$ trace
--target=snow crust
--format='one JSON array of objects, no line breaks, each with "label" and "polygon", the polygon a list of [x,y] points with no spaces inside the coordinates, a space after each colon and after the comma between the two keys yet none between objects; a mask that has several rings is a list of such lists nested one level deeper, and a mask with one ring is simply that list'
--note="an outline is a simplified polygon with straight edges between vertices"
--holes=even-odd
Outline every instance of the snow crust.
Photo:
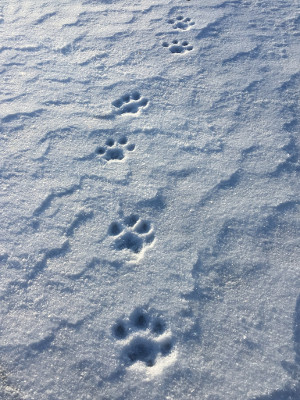
[{"label": "snow crust", "polygon": [[2,0],[0,7],[0,221],[1,225],[0,246],[0,398],[24,400],[155,400],[300,400],[300,241],[299,119],[300,69],[300,6],[298,1],[268,0],[133,0],[52,0]]}]

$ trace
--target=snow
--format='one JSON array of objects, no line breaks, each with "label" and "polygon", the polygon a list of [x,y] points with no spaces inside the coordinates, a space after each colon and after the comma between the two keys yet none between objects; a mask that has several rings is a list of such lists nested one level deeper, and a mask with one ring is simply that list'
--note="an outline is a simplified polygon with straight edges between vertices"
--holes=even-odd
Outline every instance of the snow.
[{"label": "snow", "polygon": [[161,0],[99,0],[63,1],[3,0],[0,6],[0,161],[0,270],[1,274],[0,295],[0,398],[24,400],[166,400],[300,400],[300,256],[299,181],[300,6],[298,1],[266,0]]}]

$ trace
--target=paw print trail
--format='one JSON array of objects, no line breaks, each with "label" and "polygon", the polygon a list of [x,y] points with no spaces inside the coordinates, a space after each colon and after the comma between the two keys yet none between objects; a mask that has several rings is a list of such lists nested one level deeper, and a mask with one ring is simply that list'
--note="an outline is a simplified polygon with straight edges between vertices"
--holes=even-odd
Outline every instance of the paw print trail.
[{"label": "paw print trail", "polygon": [[139,92],[136,91],[130,94],[126,94],[120,98],[112,102],[112,105],[114,109],[114,113],[117,115],[121,115],[123,114],[130,113],[134,114],[139,112],[139,111],[147,106],[149,102],[147,98],[142,97]]},{"label": "paw print trail", "polygon": [[186,30],[190,29],[194,24],[195,26],[195,22],[192,21],[190,17],[185,18],[181,15],[178,16],[170,19],[167,22],[172,25],[173,29]]},{"label": "paw print trail", "polygon": [[111,102],[112,109],[111,112],[97,115],[94,115],[95,118],[107,120],[112,120],[119,116],[124,115],[137,115],[144,109],[149,105],[149,100],[141,95],[137,90],[131,93],[127,93],[121,97]]},{"label": "paw print trail", "polygon": [[115,237],[115,248],[120,251],[123,250],[129,250],[137,255],[139,253],[148,246],[154,241],[154,234],[152,226],[150,222],[143,220],[137,215],[132,214],[129,216],[124,218],[123,222],[113,222],[110,226],[108,230],[108,234],[113,237]]},{"label": "paw print trail", "polygon": [[128,321],[119,320],[113,327],[112,330],[113,336],[119,341],[123,343],[120,357],[125,367],[129,367],[134,364],[139,362],[143,363],[146,367],[152,367],[157,363],[158,359],[163,360],[172,354],[174,345],[174,341],[167,329],[165,321],[160,317],[151,315],[146,311],[138,307],[130,316]]},{"label": "paw print trail", "polygon": [[100,156],[106,160],[107,161],[120,161],[124,159],[127,151],[130,152],[134,151],[135,147],[135,144],[132,144],[128,143],[128,141],[127,137],[123,136],[116,141],[112,138],[108,138],[105,143],[105,146],[101,146],[96,149],[96,154]]},{"label": "paw print trail", "polygon": [[180,42],[176,39],[174,39],[170,45],[168,42],[163,42],[162,46],[168,48],[171,53],[181,53],[183,54],[189,51],[193,50],[193,46],[189,44],[189,42],[185,40],[181,42]]}]

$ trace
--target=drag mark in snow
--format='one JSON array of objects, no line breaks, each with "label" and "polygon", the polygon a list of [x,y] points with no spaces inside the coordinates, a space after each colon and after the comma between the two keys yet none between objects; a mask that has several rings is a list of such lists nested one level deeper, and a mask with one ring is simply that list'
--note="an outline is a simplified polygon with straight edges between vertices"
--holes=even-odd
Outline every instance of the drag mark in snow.
[{"label": "drag mark in snow", "polygon": [[41,115],[45,110],[43,109],[39,109],[31,112],[18,112],[10,114],[6,115],[8,116],[3,117],[1,121],[4,123],[8,123],[12,122],[16,120],[24,119],[35,118]]},{"label": "drag mark in snow", "polygon": [[41,261],[38,261],[33,267],[31,271],[27,274],[26,278],[26,282],[24,285],[25,287],[29,286],[36,277],[41,273],[42,273],[47,266],[47,261],[50,259],[63,257],[68,252],[70,248],[69,241],[67,240],[60,246],[62,247],[48,249],[45,253]]},{"label": "drag mark in snow", "polygon": [[168,42],[163,42],[162,46],[167,48],[169,49],[171,53],[183,53],[183,54],[189,51],[193,50],[193,46],[189,44],[189,42],[185,40],[180,43],[177,39],[174,39],[170,45]]},{"label": "drag mark in snow", "polygon": [[96,149],[96,154],[101,156],[103,158],[108,161],[118,161],[123,160],[125,156],[124,149],[127,151],[132,152],[135,148],[135,144],[128,144],[128,140],[127,137],[123,136],[123,137],[119,138],[117,142],[113,139],[112,138],[108,138],[105,143],[105,146],[101,146]]},{"label": "drag mark in snow", "polygon": [[146,98],[142,97],[139,92],[135,91],[130,94],[126,94],[124,95],[120,98],[112,102],[112,107],[113,105],[115,114],[119,115],[129,113],[136,113],[147,106],[149,102]]},{"label": "drag mark in snow", "polygon": [[54,16],[58,13],[56,12],[50,12],[52,13],[48,13],[39,18],[35,23],[34,21],[34,25],[38,25],[44,22],[53,16]]},{"label": "drag mark in snow", "polygon": [[211,189],[203,196],[199,203],[200,206],[204,206],[215,199],[220,197],[224,191],[233,189],[239,185],[242,179],[242,171],[238,169],[235,172],[230,175],[228,179],[223,179],[221,180]]},{"label": "drag mark in snow", "polygon": [[186,30],[190,29],[194,24],[195,26],[195,22],[192,21],[190,17],[185,18],[181,15],[180,15],[175,18],[172,18],[167,21],[168,23],[172,25],[173,29]]},{"label": "drag mark in snow", "polygon": [[115,237],[115,246],[117,250],[129,250],[137,254],[139,253],[148,246],[154,241],[154,234],[152,226],[150,222],[142,219],[136,214],[132,214],[124,218],[123,223],[118,222],[114,222],[109,226],[108,233],[111,236]]},{"label": "drag mark in snow", "polygon": [[76,191],[80,189],[80,185],[73,185],[71,187],[61,191],[55,192],[53,192],[46,197],[42,202],[38,208],[34,211],[33,216],[38,216],[51,206],[52,201],[56,198],[62,198],[62,197],[71,195]]},{"label": "drag mark in snow", "polygon": [[76,229],[80,227],[82,225],[88,220],[93,218],[94,214],[93,212],[86,212],[83,210],[76,214],[76,215],[74,219],[71,224],[66,231],[66,236],[73,236]]},{"label": "drag mark in snow", "polygon": [[214,37],[218,37],[221,33],[222,31],[222,27],[221,25],[223,22],[227,17],[226,15],[223,16],[215,20],[214,22],[210,23],[209,23],[201,29],[199,33],[197,34],[196,39],[202,39]]},{"label": "drag mark in snow", "polygon": [[223,60],[222,63],[224,65],[230,63],[242,62],[245,61],[257,58],[259,55],[260,50],[260,46],[255,46],[254,48],[248,51],[242,52],[244,51],[239,52],[232,56]]},{"label": "drag mark in snow", "polygon": [[128,321],[119,320],[113,327],[112,330],[113,336],[119,341],[123,341],[123,349],[121,353],[121,358],[126,368],[129,367],[136,363],[141,362],[147,367],[153,367],[161,362],[173,353],[174,341],[169,331],[167,331],[165,321],[159,316],[152,316],[145,310],[141,308],[136,308],[130,316]]}]

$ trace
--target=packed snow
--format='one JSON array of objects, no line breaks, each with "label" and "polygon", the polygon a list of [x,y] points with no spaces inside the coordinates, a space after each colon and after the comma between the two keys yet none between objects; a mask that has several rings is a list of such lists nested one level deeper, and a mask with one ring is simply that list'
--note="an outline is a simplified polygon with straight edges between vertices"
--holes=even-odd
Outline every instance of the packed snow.
[{"label": "packed snow", "polygon": [[1,223],[0,248],[0,399],[8,400],[300,400],[300,103],[300,4],[298,0],[48,0],[2,0],[0,4],[0,219]]}]

